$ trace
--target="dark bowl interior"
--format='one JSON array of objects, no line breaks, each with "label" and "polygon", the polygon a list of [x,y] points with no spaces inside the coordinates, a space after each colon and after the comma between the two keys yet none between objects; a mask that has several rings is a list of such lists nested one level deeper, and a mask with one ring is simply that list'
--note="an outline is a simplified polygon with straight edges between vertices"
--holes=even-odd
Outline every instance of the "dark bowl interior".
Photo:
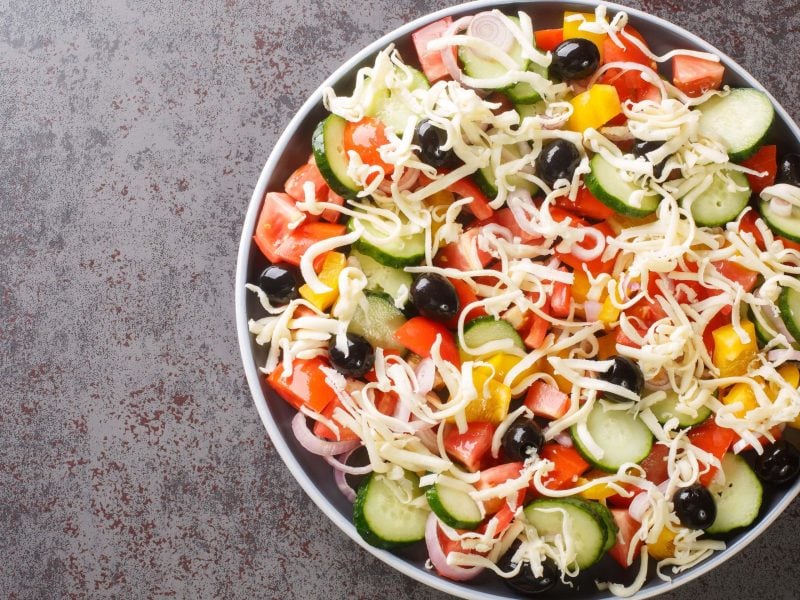
[{"label": "dark bowl interior", "polygon": [[[334,511],[343,517],[336,522],[355,540],[358,535],[350,523],[352,506],[336,489],[331,466],[305,450],[296,442],[289,423],[296,412],[273,393],[262,376],[255,377],[255,368],[265,362],[266,354],[246,333],[241,335],[243,356],[256,402],[260,393],[266,400],[267,417],[262,410],[262,418],[274,425],[273,440],[280,449],[284,443],[297,465],[292,465],[284,454],[284,459],[303,486],[308,482],[322,491],[323,501],[314,498],[326,512]],[[311,150],[310,140],[313,129],[326,113],[317,93],[317,101],[303,107],[308,110],[293,130],[291,123],[274,151],[284,150],[271,171],[262,175],[266,185],[262,190],[281,190],[284,182],[297,166],[305,162]],[[628,8],[611,6],[610,11],[627,10],[631,24],[641,32],[656,53],[661,54],[677,47],[709,51],[711,47],[676,27]],[[779,511],[800,489],[797,484],[793,489],[767,489],[759,521],[751,528],[728,537],[729,549],[691,571],[676,577],[670,587],[688,580],[732,554],[751,540],[751,532],[765,528],[777,515]],[[624,572],[607,556],[600,564],[582,574],[573,589],[562,585],[547,596],[552,598],[597,599],[610,597],[607,592],[598,592],[594,584],[595,580],[629,583],[636,576],[635,569]],[[494,2],[506,12],[526,9],[533,19],[535,29],[558,27],[564,10],[586,10],[588,5],[571,2]],[[409,33],[395,32],[385,37],[380,45],[331,84],[338,93],[349,93],[352,89],[357,69],[372,64],[378,50],[393,41],[404,58],[413,64],[415,57]],[[434,582],[436,587],[466,597],[517,598],[497,577],[485,574],[471,583],[456,587],[441,580]],[[253,230],[243,232],[237,285],[255,281],[267,263],[251,241]],[[800,139],[786,113],[779,109],[769,140],[788,151],[800,152]],[[403,571],[430,585],[435,576],[424,570],[426,555],[423,543],[394,554],[407,562]],[[237,324],[246,331],[247,319],[265,316],[254,294],[247,294],[237,307]],[[726,83],[732,86],[760,87],[742,69],[723,55],[726,66]],[[423,18],[416,23],[414,28],[441,17],[444,12],[459,16],[481,11],[490,5],[474,3]],[[659,579],[651,579],[641,595],[665,592],[667,587]],[[262,199],[255,195],[249,210],[256,213]],[[392,560],[385,552],[371,550],[384,560]],[[791,436],[799,433],[791,429]],[[275,439],[276,432],[282,443]]]}]

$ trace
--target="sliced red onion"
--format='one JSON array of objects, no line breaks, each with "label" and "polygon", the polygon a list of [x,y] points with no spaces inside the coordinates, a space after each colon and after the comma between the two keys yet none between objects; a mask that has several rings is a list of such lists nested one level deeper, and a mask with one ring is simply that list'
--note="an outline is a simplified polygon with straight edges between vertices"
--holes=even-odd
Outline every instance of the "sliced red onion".
[{"label": "sliced red onion", "polygon": [[[453,80],[462,84],[463,74],[458,64],[456,49],[452,46],[447,46],[440,51],[443,63]],[[472,16],[466,16],[454,21],[445,32],[443,37],[450,37],[467,28],[471,22],[473,18]]]},{"label": "sliced red onion", "polygon": [[[420,171],[417,169],[405,169],[397,183],[399,191],[405,191],[413,187],[416,183],[419,177]],[[379,184],[379,189],[386,194],[390,194],[391,192],[392,181],[385,179]]]},{"label": "sliced red onion", "polygon": [[478,575],[483,571],[483,567],[476,566],[470,567],[462,567],[450,565],[447,562],[446,557],[440,543],[438,533],[438,520],[435,513],[431,512],[426,523],[425,539],[428,552],[431,562],[439,574],[449,579],[457,581],[466,581],[472,579]]},{"label": "sliced red onion", "polygon": [[399,399],[396,405],[393,415],[394,418],[402,422],[408,422],[410,418],[411,414],[409,404],[401,399]]},{"label": "sliced red onion", "polygon": [[791,215],[793,207],[791,203],[787,201],[777,197],[773,197],[770,201],[770,210],[779,216],[788,217]]},{"label": "sliced red onion", "polygon": [[628,511],[631,517],[638,522],[642,522],[647,511],[650,506],[649,497],[647,492],[642,492],[636,495],[629,506]]},{"label": "sliced red onion", "polygon": [[324,458],[335,470],[352,475],[365,475],[372,472],[373,468],[370,464],[359,467],[351,466],[347,464],[349,457],[353,454],[354,450],[352,450],[336,458],[329,456],[325,456]]},{"label": "sliced red onion", "polygon": [[416,436],[423,445],[430,451],[436,455],[439,455],[438,443],[436,434],[431,427],[417,431]]},{"label": "sliced red onion", "polygon": [[573,244],[570,252],[574,257],[580,261],[592,261],[600,257],[604,251],[606,244],[605,235],[601,232],[594,228],[581,228],[584,235],[584,240],[591,237],[594,241],[594,245],[590,248],[586,248],[579,244]]},{"label": "sliced red onion", "polygon": [[600,312],[602,308],[602,304],[599,302],[591,300],[586,300],[583,305],[584,309],[585,317],[587,322],[593,322],[598,320]]},{"label": "sliced red onion", "polygon": [[355,502],[356,498],[356,493],[346,480],[346,476],[344,472],[339,470],[334,469],[334,477],[337,487],[342,493],[351,503]]},{"label": "sliced red onion", "polygon": [[292,420],[292,430],[300,444],[307,450],[312,453],[322,456],[330,456],[342,454],[358,447],[362,443],[359,441],[331,441],[323,440],[314,435],[308,428],[305,415],[299,411]]},{"label": "sliced red onion", "polygon": [[514,42],[514,37],[503,18],[499,14],[489,11],[475,15],[468,27],[467,31],[468,35],[481,39],[495,46],[500,50],[507,53],[511,48]]},{"label": "sliced red onion", "polygon": [[574,444],[572,439],[569,433],[562,431],[556,435],[553,439],[556,443],[563,447],[572,448]]},{"label": "sliced red onion", "polygon": [[800,361],[800,351],[788,349],[776,349],[769,351],[767,356],[769,361],[774,362]]},{"label": "sliced red onion", "polygon": [[432,390],[434,385],[436,372],[434,360],[429,357],[420,361],[415,370],[415,374],[418,382],[418,392],[421,394],[426,394]]}]

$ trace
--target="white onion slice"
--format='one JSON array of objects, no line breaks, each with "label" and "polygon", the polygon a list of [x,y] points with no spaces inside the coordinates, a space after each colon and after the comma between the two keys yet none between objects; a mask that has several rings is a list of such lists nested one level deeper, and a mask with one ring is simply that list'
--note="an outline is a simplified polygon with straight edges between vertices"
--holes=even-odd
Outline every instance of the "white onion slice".
[{"label": "white onion slice", "polygon": [[322,456],[330,456],[342,454],[358,447],[362,443],[359,441],[331,441],[323,440],[314,435],[308,428],[305,415],[299,411],[292,420],[292,430],[297,440],[305,449],[312,453]]},{"label": "white onion slice", "polygon": [[596,229],[590,227],[580,228],[584,235],[584,241],[587,237],[594,239],[594,247],[586,248],[577,243],[572,245],[570,252],[577,259],[581,261],[591,261],[600,257],[604,251],[606,244],[605,235]]},{"label": "white onion slice", "polygon": [[452,580],[459,581],[466,581],[472,579],[478,575],[483,571],[483,567],[474,566],[472,567],[462,567],[450,565],[447,562],[446,557],[440,543],[438,533],[438,520],[435,513],[431,512],[426,523],[425,539],[428,552],[431,562],[440,575]]},{"label": "white onion slice", "polygon": [[468,35],[481,39],[495,46],[503,52],[507,53],[511,48],[514,42],[514,36],[507,26],[504,19],[499,14],[489,11],[475,15],[468,27],[467,32]]}]

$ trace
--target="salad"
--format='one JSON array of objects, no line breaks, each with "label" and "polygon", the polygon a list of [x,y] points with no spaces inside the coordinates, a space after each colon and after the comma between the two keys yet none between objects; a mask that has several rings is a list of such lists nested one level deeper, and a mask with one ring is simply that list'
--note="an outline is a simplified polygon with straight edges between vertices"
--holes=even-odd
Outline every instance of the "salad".
[{"label": "salad", "polygon": [[[424,543],[430,568],[452,581],[499,576],[522,595],[536,594],[586,575],[618,596],[632,595],[651,577],[670,578],[725,548],[725,535],[757,521],[765,489],[788,484],[800,473],[800,454],[790,440],[800,421],[800,157],[773,144],[775,113],[769,97],[760,90],[725,86],[725,69],[716,55],[678,48],[658,57],[621,11],[611,16],[601,4],[594,13],[565,13],[562,28],[541,30],[529,14],[494,11],[431,23],[412,34],[416,56],[403,56],[391,45],[359,72],[349,93],[324,90],[325,116],[308,142],[310,158],[286,180],[284,190],[265,193],[254,241],[269,264],[247,288],[258,296],[266,314],[248,324],[257,344],[265,346],[264,374],[277,395],[298,410],[290,425],[301,446],[327,460],[340,490],[352,501],[355,528],[368,543],[386,549]],[[606,581],[609,559],[631,571],[626,583]]]}]

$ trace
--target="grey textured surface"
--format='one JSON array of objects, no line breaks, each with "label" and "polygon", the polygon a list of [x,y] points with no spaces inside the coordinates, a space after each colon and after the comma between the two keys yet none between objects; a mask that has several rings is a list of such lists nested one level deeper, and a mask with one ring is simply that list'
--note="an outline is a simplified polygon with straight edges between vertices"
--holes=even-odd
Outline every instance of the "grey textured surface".
[{"label": "grey textured surface", "polygon": [[[328,522],[299,489],[266,438],[243,381],[234,331],[232,281],[243,210],[273,142],[301,102],[337,65],[372,40],[408,20],[450,3],[413,0],[373,0],[351,3],[305,0],[128,0],[2,0],[0,8],[0,420],[0,595],[11,598],[110,597],[119,598],[445,598],[392,571],[358,548]],[[719,0],[686,2],[649,0],[627,3],[666,17],[711,41],[739,61],[769,88],[797,121],[800,117],[800,19],[797,1]],[[795,503],[756,543],[716,572],[673,593],[670,598],[796,598],[800,589],[796,539],[800,529],[800,504]]]}]

